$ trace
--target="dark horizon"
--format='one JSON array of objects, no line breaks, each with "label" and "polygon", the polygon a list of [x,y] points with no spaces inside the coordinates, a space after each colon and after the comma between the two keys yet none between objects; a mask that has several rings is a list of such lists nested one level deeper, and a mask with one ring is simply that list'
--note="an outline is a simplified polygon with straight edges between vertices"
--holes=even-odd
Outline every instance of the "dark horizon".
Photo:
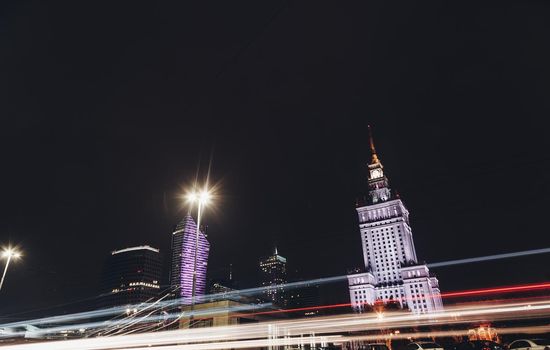
[{"label": "dark horizon", "polygon": [[[418,256],[427,263],[550,247],[544,224],[550,192],[550,148],[547,132],[550,48],[544,44],[549,33],[546,16],[548,2],[502,2],[497,4],[419,3],[306,4],[283,1],[207,4],[154,4],[133,2],[131,6],[64,2],[53,4],[8,0],[0,14],[3,83],[0,106],[3,117],[0,230],[0,242],[20,245],[26,256],[10,267],[0,296],[0,309],[7,315],[96,296],[103,259],[113,250],[146,243],[160,249],[167,261],[172,229],[185,214],[179,196],[196,178],[203,179],[211,162],[211,182],[219,184],[217,206],[205,212],[211,249],[208,276],[219,277],[230,263],[241,286],[254,286],[259,260],[276,246],[302,278],[340,275],[363,262],[355,204],[366,188],[366,165],[370,158],[366,125],[372,125],[377,149],[393,190],[398,192],[411,213],[411,224]],[[546,254],[477,264],[433,269],[443,292],[550,280]]]}]

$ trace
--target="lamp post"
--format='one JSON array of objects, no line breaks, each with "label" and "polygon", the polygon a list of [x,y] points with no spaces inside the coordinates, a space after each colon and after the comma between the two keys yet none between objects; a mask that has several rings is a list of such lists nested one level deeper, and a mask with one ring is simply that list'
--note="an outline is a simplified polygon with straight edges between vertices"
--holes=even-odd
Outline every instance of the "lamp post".
[{"label": "lamp post", "polygon": [[3,258],[7,258],[7,260],[0,283],[0,290],[2,288],[8,268],[12,258],[16,259],[20,257],[21,253],[10,247],[6,248],[4,248],[4,249],[1,256]]},{"label": "lamp post", "polygon": [[203,207],[209,203],[211,198],[210,192],[206,188],[199,192],[194,191],[187,195],[187,200],[192,204],[197,203],[197,220],[195,234],[195,239],[194,262],[193,268],[192,291],[192,297],[191,310],[190,321],[192,321],[196,295],[196,288],[197,262],[199,239],[200,227],[201,219],[203,211]]}]

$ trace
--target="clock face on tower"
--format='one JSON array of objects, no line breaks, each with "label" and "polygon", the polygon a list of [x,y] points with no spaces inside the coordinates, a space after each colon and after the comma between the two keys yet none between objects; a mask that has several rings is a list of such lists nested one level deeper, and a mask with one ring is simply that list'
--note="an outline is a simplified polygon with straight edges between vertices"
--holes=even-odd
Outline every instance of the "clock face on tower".
[{"label": "clock face on tower", "polygon": [[371,179],[379,178],[382,177],[382,170],[380,169],[375,169],[371,171]]}]

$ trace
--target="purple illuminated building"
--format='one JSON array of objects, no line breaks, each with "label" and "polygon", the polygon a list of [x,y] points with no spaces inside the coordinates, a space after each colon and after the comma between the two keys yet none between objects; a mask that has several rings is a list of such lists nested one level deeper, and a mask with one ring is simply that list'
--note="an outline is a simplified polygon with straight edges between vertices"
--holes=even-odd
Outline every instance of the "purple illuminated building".
[{"label": "purple illuminated building", "polygon": [[[190,215],[186,215],[183,219],[176,227],[172,236],[172,257],[170,273],[170,284],[174,290],[175,295],[184,299],[182,304],[191,304],[193,279],[195,249],[196,245],[196,223]],[[210,246],[205,234],[203,232],[199,232],[197,256],[197,268],[195,295],[197,297],[196,301],[200,302],[205,291],[207,266]]]}]

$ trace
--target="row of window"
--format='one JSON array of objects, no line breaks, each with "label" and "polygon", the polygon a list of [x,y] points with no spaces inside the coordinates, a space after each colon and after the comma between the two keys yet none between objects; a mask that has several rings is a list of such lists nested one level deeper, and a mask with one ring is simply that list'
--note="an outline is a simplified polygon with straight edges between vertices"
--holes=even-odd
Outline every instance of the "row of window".
[{"label": "row of window", "polygon": [[377,233],[377,237],[378,236],[378,232],[383,233],[386,231],[390,231],[393,232],[395,227],[397,227],[398,232],[400,232],[400,226],[389,226],[391,227],[382,228],[369,231],[372,233]]}]

